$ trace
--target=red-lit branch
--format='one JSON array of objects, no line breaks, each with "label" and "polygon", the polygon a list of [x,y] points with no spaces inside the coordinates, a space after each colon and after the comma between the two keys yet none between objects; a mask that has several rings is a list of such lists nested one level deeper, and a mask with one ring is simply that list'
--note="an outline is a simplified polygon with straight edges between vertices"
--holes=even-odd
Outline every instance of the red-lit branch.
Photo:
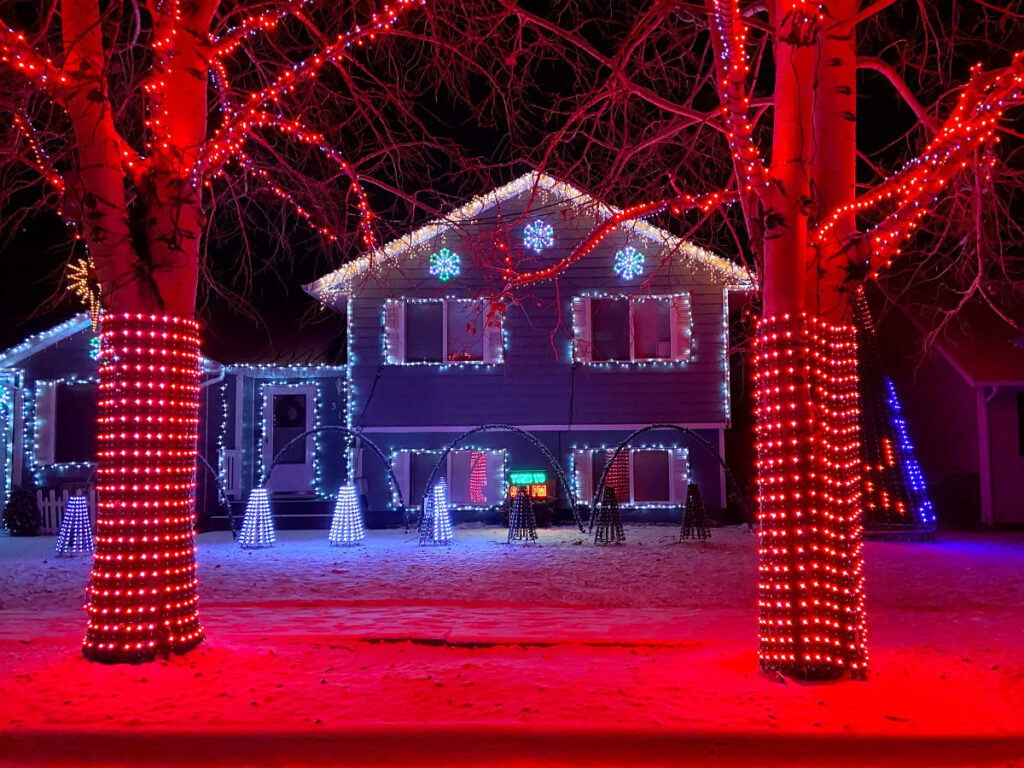
[{"label": "red-lit branch", "polygon": [[516,274],[508,264],[505,269],[504,276],[507,290],[549,279],[563,272],[571,265],[589,254],[607,237],[625,223],[668,210],[677,215],[689,210],[699,210],[705,214],[717,206],[736,202],[739,197],[738,192],[725,190],[713,192],[702,196],[684,195],[671,199],[652,201],[635,205],[615,213],[601,224],[569,255],[555,264],[542,269]]},{"label": "red-lit branch", "polygon": [[152,43],[153,61],[149,76],[143,85],[143,89],[148,101],[148,108],[151,118],[146,122],[149,129],[146,141],[147,151],[156,143],[165,143],[169,140],[168,128],[160,118],[164,97],[167,92],[168,71],[177,49],[177,34],[181,24],[181,10],[178,0],[169,0],[158,4],[154,10],[154,38]]},{"label": "red-lit branch", "polygon": [[850,205],[833,212],[813,233],[819,243],[843,216],[851,213],[866,214],[881,206],[895,206],[895,210],[871,232],[875,268],[890,263],[903,241],[914,229],[918,220],[928,212],[931,204],[942,189],[964,166],[975,149],[995,139],[995,127],[1007,108],[1024,102],[1024,54],[1018,52],[1011,65],[996,73],[981,73],[976,70],[972,78],[961,92],[957,105],[923,153],[909,162],[898,172]]},{"label": "red-lit branch", "polygon": [[16,113],[12,119],[14,126],[27,143],[32,153],[32,163],[46,182],[56,189],[62,196],[65,191],[65,183],[63,177],[56,171],[42,147],[34,130],[31,126],[26,116]]},{"label": "red-lit branch", "polygon": [[268,174],[254,165],[241,146],[249,132],[256,128],[273,128],[279,132],[313,148],[332,161],[348,177],[351,191],[356,196],[360,219],[360,229],[364,247],[372,248],[377,245],[373,224],[373,216],[364,190],[353,168],[338,152],[328,145],[323,135],[309,129],[297,120],[289,119],[263,112],[252,112],[249,120],[239,126],[239,138],[234,141],[221,143],[216,153],[205,160],[206,169],[221,169],[227,160],[235,157],[247,172],[267,183],[270,190],[281,199],[290,203],[296,211],[318,231],[333,242],[338,240],[338,235],[326,227],[315,223],[306,209],[294,201],[292,195],[271,181]]},{"label": "red-lit branch", "polygon": [[[27,43],[24,33],[17,32],[0,21],[0,62],[26,77],[56,104],[66,110],[68,106],[67,100],[68,90],[74,88],[77,84],[72,76],[58,68],[51,59],[40,55]],[[140,157],[116,131],[113,139],[119,144],[123,168],[130,172]]]},{"label": "red-lit branch", "polygon": [[220,36],[210,39],[213,45],[212,60],[218,61],[232,54],[244,41],[260,32],[267,32],[276,29],[281,20],[294,13],[299,9],[309,4],[312,0],[289,0],[272,9],[257,15],[248,15],[243,20]]},{"label": "red-lit branch", "polygon": [[[373,15],[369,24],[359,26],[340,35],[333,43],[282,73],[268,86],[248,94],[243,100],[243,104],[232,115],[228,116],[209,142],[206,156],[216,156],[222,152],[222,144],[234,141],[241,125],[251,120],[254,113],[263,110],[266,105],[275,103],[284,95],[304,82],[316,77],[324,66],[333,63],[342,58],[350,47],[363,45],[368,41],[374,41],[379,34],[390,29],[401,13],[424,2],[424,0],[396,0]],[[202,165],[197,170],[204,176],[208,169]]]},{"label": "red-lit branch", "polygon": [[23,33],[17,32],[0,21],[0,61],[29,79],[58,103],[63,105],[64,91],[70,79],[50,59],[37,54],[27,42]]},{"label": "red-lit branch", "polygon": [[721,60],[717,63],[720,75],[719,92],[724,106],[729,143],[740,180],[740,187],[744,193],[756,192],[768,186],[769,178],[760,153],[752,138],[753,128],[747,82],[750,73],[746,49],[746,30],[740,17],[738,0],[712,0],[712,33],[716,40]]}]

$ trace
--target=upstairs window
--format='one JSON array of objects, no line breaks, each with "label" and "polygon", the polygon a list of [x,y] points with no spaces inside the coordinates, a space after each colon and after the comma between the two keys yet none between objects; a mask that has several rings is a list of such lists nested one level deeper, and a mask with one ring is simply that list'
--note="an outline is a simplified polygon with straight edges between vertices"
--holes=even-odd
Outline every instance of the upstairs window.
[{"label": "upstairs window", "polygon": [[494,318],[488,319],[484,303],[471,300],[440,299],[436,300],[386,300],[384,314],[385,338],[385,359],[388,364],[496,364],[503,362],[503,338],[500,313]]},{"label": "upstairs window", "polygon": [[691,330],[692,317],[689,293],[668,296],[611,296],[577,297],[572,302],[573,332],[573,361],[585,363],[626,362],[687,362],[692,355]]}]

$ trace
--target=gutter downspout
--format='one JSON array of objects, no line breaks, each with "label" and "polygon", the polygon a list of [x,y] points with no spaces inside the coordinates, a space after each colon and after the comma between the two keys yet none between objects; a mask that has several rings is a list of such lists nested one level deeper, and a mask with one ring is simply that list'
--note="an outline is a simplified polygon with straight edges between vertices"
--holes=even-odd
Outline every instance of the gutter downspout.
[{"label": "gutter downspout", "polygon": [[978,432],[978,446],[981,504],[981,522],[985,525],[990,527],[994,526],[994,515],[992,501],[992,480],[990,435],[988,405],[1000,390],[999,384],[994,386],[989,394],[984,393],[987,388],[983,385],[976,389]]}]

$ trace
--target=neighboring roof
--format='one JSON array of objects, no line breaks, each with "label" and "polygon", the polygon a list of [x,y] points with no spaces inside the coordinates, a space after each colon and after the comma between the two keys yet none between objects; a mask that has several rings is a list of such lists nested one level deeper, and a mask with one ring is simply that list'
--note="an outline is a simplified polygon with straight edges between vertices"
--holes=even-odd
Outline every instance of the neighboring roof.
[{"label": "neighboring roof", "polygon": [[0,368],[10,367],[31,356],[79,332],[91,327],[91,321],[88,313],[80,313],[67,320],[47,330],[28,337],[22,342],[0,353]]},{"label": "neighboring roof", "polygon": [[[975,387],[1003,385],[1024,386],[1024,337],[982,301],[971,300],[945,325],[935,338],[935,346],[968,384]],[[937,312],[915,312],[903,310],[924,335],[936,326]]]},{"label": "neighboring roof", "polygon": [[[24,360],[80,332],[91,329],[92,322],[88,313],[80,313],[46,330],[28,337],[20,343],[0,353],[0,369],[13,367]],[[220,365],[201,355],[200,360],[203,370],[210,370]]]},{"label": "neighboring roof", "polygon": [[[408,234],[394,240],[380,248],[345,264],[342,267],[303,287],[310,294],[323,302],[331,294],[346,294],[352,290],[355,277],[361,276],[373,267],[384,264],[390,266],[396,265],[400,256],[419,245],[459,225],[469,223],[497,204],[515,197],[535,187],[550,191],[568,201],[589,206],[604,219],[608,218],[620,211],[596,199],[576,188],[545,174],[532,171],[505,185],[475,198],[441,219],[434,220]],[[647,237],[677,248],[681,255],[702,260],[723,274],[731,287],[748,290],[753,289],[754,283],[746,269],[678,237],[643,220],[639,219],[620,225],[622,229],[630,228]]]}]

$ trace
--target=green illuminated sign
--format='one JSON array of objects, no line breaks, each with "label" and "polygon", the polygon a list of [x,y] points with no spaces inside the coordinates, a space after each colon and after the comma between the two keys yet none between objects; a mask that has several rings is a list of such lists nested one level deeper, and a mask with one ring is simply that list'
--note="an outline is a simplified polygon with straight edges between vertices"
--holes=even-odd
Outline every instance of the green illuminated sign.
[{"label": "green illuminated sign", "polygon": [[509,483],[512,485],[524,485],[543,484],[547,483],[547,473],[544,471],[513,471],[509,473]]}]

